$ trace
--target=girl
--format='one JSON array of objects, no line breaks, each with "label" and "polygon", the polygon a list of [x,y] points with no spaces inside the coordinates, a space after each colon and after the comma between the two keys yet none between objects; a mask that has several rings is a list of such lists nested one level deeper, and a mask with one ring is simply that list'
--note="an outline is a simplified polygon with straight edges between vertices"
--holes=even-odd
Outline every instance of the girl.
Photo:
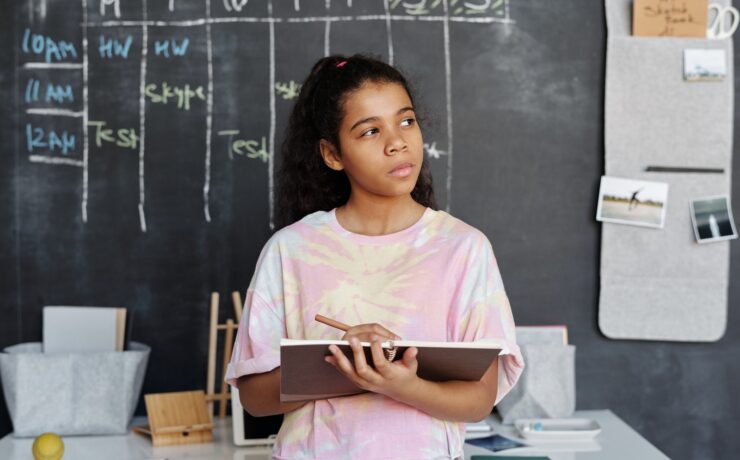
[{"label": "girl", "polygon": [[[278,200],[283,228],[274,234],[263,249],[246,296],[245,306],[226,380],[238,387],[243,407],[254,416],[286,414],[272,453],[275,459],[462,459],[465,423],[483,419],[516,382],[525,364],[515,342],[513,318],[491,245],[483,233],[436,208],[428,164],[423,155],[423,140],[408,82],[394,67],[367,56],[330,56],[317,61],[303,85],[291,115],[282,153]],[[344,339],[352,344],[354,363],[333,345],[327,362],[368,393],[310,402],[280,403],[279,338],[300,339]],[[372,341],[374,356],[382,356],[379,342],[400,337],[409,340],[446,341],[498,340],[505,348],[479,382],[429,382],[417,377],[416,349],[410,347],[399,362],[366,362],[357,342]],[[344,334],[313,319],[317,313],[354,326]]]}]

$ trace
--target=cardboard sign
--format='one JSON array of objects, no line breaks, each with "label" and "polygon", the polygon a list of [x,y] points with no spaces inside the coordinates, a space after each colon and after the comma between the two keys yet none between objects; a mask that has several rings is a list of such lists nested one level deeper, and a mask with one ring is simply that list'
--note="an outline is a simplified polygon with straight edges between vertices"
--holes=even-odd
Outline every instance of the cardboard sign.
[{"label": "cardboard sign", "polygon": [[708,10],[708,0],[634,0],[633,9],[633,36],[640,36],[697,37],[702,38],[706,37]]}]

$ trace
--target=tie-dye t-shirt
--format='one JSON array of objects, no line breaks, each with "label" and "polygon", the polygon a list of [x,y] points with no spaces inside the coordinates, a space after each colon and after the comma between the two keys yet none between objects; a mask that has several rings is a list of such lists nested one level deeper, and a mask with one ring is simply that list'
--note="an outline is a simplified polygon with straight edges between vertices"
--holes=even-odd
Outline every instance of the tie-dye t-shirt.
[{"label": "tie-dye t-shirt", "polygon": [[[234,385],[239,376],[270,371],[280,365],[279,343],[281,338],[300,339],[340,339],[344,332],[313,320],[317,312],[347,324],[380,323],[406,340],[441,341],[463,341],[496,340],[505,346],[499,360],[499,381],[496,402],[503,398],[516,382],[525,366],[515,339],[514,322],[492,247],[484,234],[447,213],[428,208],[414,225],[395,233],[378,236],[367,236],[349,232],[338,223],[334,210],[316,212],[275,233],[264,247],[246,295],[245,306],[226,376],[227,382]],[[465,424],[437,419],[415,408],[374,392],[359,395],[314,401],[286,414],[272,456],[278,459],[350,459],[354,460],[423,459],[454,459],[463,457]]]}]

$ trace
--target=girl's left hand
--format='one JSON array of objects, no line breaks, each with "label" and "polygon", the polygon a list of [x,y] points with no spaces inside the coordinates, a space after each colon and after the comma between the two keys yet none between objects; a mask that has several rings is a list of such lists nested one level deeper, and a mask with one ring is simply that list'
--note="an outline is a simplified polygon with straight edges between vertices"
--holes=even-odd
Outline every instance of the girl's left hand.
[{"label": "girl's left hand", "polygon": [[419,350],[415,347],[409,347],[403,355],[402,359],[394,362],[389,362],[386,358],[382,348],[382,337],[375,335],[371,341],[371,347],[374,369],[367,363],[362,345],[356,337],[351,337],[349,341],[352,349],[354,360],[354,365],[336,345],[329,346],[332,356],[328,356],[324,359],[334,366],[357,386],[362,389],[381,394],[397,399],[403,394],[408,394],[419,380],[417,375],[418,363],[416,357]]}]

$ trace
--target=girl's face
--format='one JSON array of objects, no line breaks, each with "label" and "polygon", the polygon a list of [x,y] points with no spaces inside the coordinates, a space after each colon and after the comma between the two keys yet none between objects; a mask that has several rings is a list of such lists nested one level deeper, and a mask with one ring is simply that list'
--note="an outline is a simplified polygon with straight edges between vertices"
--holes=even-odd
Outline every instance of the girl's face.
[{"label": "girl's face", "polygon": [[339,128],[340,153],[327,140],[321,140],[321,153],[327,165],[334,170],[344,170],[348,177],[354,194],[369,195],[383,197],[394,197],[411,193],[417,181],[423,158],[423,142],[421,133],[409,95],[401,84],[393,83],[382,83],[366,82],[357,90],[347,95],[344,104],[344,117]]}]

